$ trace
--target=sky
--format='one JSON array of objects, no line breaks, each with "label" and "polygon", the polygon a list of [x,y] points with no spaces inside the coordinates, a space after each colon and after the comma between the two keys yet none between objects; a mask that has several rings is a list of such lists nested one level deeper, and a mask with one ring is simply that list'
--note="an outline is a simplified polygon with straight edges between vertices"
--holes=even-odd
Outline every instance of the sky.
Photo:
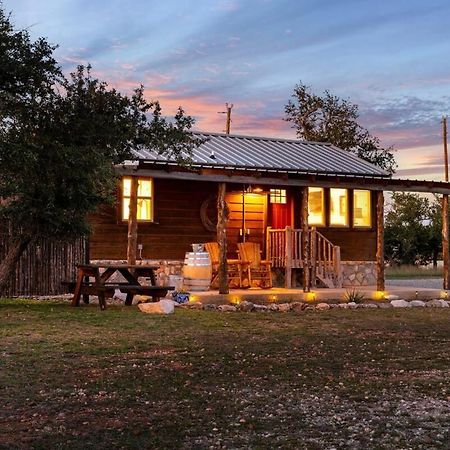
[{"label": "sky", "polygon": [[394,146],[398,167],[397,176],[419,179],[439,180],[443,178],[443,155],[441,117],[450,113],[450,0],[438,0],[150,0],[3,0],[3,8],[12,14],[12,22],[19,28],[27,28],[34,39],[43,35],[49,42],[60,45],[55,55],[67,74],[79,64],[91,63],[95,75],[126,94],[143,83],[149,100],[159,100],[166,114],[171,116],[180,105],[196,119],[195,129],[210,132],[224,132],[225,124],[225,103],[233,103],[231,131],[235,134],[296,138],[295,131],[284,119],[284,108],[298,82],[306,83],[315,93],[328,91],[358,105],[361,123],[386,146]]}]

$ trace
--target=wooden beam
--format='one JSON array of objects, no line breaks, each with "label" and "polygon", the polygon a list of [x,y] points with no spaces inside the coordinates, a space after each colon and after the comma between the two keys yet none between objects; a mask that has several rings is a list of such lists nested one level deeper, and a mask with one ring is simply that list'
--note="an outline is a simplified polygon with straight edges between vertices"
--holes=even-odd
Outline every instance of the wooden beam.
[{"label": "wooden beam", "polygon": [[227,261],[227,241],[226,228],[229,212],[225,198],[226,192],[226,183],[219,183],[218,189],[217,208],[218,212],[217,231],[217,239],[219,246],[219,271],[218,275],[219,279],[219,294],[228,294],[229,292],[228,272]]},{"label": "wooden beam", "polygon": [[301,209],[301,228],[302,232],[301,237],[302,242],[303,278],[303,292],[310,292],[311,287],[310,270],[310,262],[311,258],[310,249],[309,235],[308,214],[308,187],[302,188]]},{"label": "wooden beam", "polygon": [[289,289],[292,288],[292,262],[293,264],[292,257],[293,242],[292,237],[292,226],[286,226],[285,231],[285,287]]},{"label": "wooden beam", "polygon": [[444,272],[443,279],[443,290],[450,290],[450,273],[449,268],[450,264],[449,243],[449,199],[448,195],[443,195],[442,202],[442,241],[443,263]]},{"label": "wooden beam", "polygon": [[130,200],[129,206],[128,227],[127,260],[128,264],[132,265],[136,264],[137,242],[137,230],[138,226],[137,221],[137,204],[138,182],[138,177],[134,176],[135,177],[131,177]]},{"label": "wooden beam", "polygon": [[378,291],[385,291],[384,264],[384,198],[383,191],[378,191],[377,194],[376,221],[377,236],[376,255],[376,264],[377,286]]},{"label": "wooden beam", "polygon": [[[434,181],[382,178],[346,176],[336,177],[336,176],[297,174],[289,174],[289,178],[285,179],[285,174],[278,174],[274,177],[272,173],[266,174],[249,172],[248,175],[234,175],[232,170],[214,171],[214,173],[200,173],[174,170],[173,172],[166,172],[163,168],[159,169],[150,169],[143,166],[139,171],[139,175],[157,178],[190,180],[233,183],[240,184],[250,184],[305,187],[334,187],[363,189],[376,191],[378,190],[398,192],[422,192],[429,193],[450,194],[450,183]],[[135,168],[122,167],[118,169],[121,174],[131,174]]]}]

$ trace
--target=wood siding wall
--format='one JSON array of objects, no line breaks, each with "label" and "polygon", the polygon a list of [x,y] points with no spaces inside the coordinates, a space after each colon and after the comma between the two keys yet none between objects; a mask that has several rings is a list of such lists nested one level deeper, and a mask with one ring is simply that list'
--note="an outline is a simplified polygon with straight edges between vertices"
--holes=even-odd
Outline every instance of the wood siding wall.
[{"label": "wood siding wall", "polygon": [[[138,223],[138,243],[143,245],[142,258],[147,259],[183,259],[185,252],[191,250],[190,243],[216,241],[216,232],[205,229],[200,217],[200,209],[204,200],[217,194],[217,183],[194,181],[154,179],[154,223]],[[94,230],[90,240],[91,259],[125,259],[127,244],[127,223],[120,220],[119,198],[116,206],[104,206],[90,219]],[[343,260],[375,261],[376,234],[375,227],[363,229],[320,227],[317,229],[335,244],[341,246],[341,256]],[[264,194],[246,194],[246,228],[251,230],[246,240],[260,243],[263,250],[265,243],[265,227],[271,225],[268,221],[268,196]],[[241,238],[239,232],[242,227],[242,186],[228,184],[227,202],[230,209],[230,216],[227,232],[229,243],[229,257],[236,257],[237,244]],[[289,187],[288,192],[292,207],[292,223],[294,227],[300,227],[300,189]],[[374,200],[372,200],[372,219],[375,220]],[[212,207],[210,217],[215,215]],[[210,206],[215,207],[212,200]]]},{"label": "wood siding wall", "polygon": [[[192,243],[215,241],[215,232],[209,231],[203,226],[200,216],[200,209],[202,204],[207,198],[217,194],[217,183],[175,180],[154,179],[154,223],[138,223],[138,243],[143,245],[142,255],[143,259],[183,259],[186,251],[190,251]],[[120,219],[119,199],[116,205],[102,207],[91,219],[93,231],[90,240],[90,249],[91,259],[126,259],[127,239],[127,223]],[[214,207],[212,200],[211,209]]]},{"label": "wood siding wall", "polygon": [[[5,295],[12,296],[28,296],[55,295],[67,292],[67,288],[61,285],[61,281],[76,280],[76,275],[75,264],[86,262],[87,254],[87,242],[83,239],[79,239],[72,243],[55,242],[42,239],[35,244],[29,246],[20,259],[16,272],[10,281],[9,288]],[[11,236],[7,233],[0,234],[0,258],[4,258],[8,251],[11,240]]]},{"label": "wood siding wall", "polygon": [[[245,194],[245,229],[250,232],[246,237],[246,241],[259,243],[263,251],[265,242],[265,230],[267,225],[266,221],[267,213],[267,196],[264,194]],[[237,243],[241,241],[240,231],[243,224],[243,199],[242,192],[231,192],[227,194],[226,200],[230,210],[230,216],[227,231],[229,254],[235,258],[237,255]]]}]

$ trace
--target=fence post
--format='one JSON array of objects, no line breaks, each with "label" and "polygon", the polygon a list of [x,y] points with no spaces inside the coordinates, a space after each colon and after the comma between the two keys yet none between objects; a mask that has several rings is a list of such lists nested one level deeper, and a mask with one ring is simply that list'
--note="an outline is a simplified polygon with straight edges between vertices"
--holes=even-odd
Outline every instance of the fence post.
[{"label": "fence post", "polygon": [[285,231],[285,287],[290,289],[292,286],[292,226],[286,226]]},{"label": "fence post", "polygon": [[272,227],[270,227],[270,226],[266,228],[266,259],[272,262],[270,263],[273,264],[272,257],[272,253],[271,236],[270,234]]}]

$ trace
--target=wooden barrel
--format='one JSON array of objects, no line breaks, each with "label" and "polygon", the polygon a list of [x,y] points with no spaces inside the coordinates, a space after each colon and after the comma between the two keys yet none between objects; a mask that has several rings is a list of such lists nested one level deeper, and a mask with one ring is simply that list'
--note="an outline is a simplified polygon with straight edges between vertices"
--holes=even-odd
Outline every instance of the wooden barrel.
[{"label": "wooden barrel", "polygon": [[212,269],[210,257],[208,252],[187,252],[185,256],[183,272],[184,282],[184,288],[188,291],[205,291],[209,289],[212,275]]}]

